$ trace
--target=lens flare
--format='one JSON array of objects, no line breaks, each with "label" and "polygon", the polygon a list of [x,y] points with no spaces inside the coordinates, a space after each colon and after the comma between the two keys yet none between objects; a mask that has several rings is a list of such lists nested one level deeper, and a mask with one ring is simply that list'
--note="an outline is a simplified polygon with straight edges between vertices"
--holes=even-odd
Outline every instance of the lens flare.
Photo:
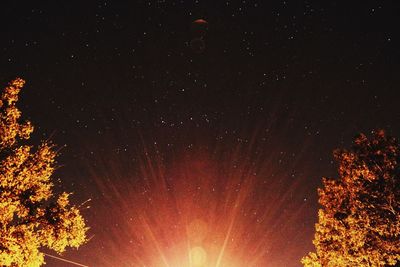
[{"label": "lens flare", "polygon": [[[101,205],[103,214],[95,214],[105,220],[101,223],[109,227],[105,229],[95,226],[98,240],[104,240],[102,251],[95,265],[99,266],[182,267],[256,267],[283,266],[270,258],[272,250],[280,250],[285,255],[291,253],[292,249],[275,245],[284,238],[290,242],[290,238],[299,238],[298,232],[288,227],[299,221],[298,216],[302,209],[302,205],[288,205],[295,192],[299,193],[301,180],[291,180],[290,176],[282,174],[282,178],[277,183],[274,175],[280,174],[273,162],[260,153],[251,154],[239,149],[228,153],[223,150],[210,153],[202,151],[186,151],[167,156],[157,152],[144,149],[134,161],[129,162],[127,158],[109,159],[97,162],[92,174],[97,188],[102,194],[101,202],[93,201],[93,205]],[[282,233],[291,233],[288,237]]]},{"label": "lens flare", "polygon": [[190,250],[190,264],[196,267],[204,266],[205,263],[206,265],[207,255],[207,254],[205,250],[201,247],[195,247]]}]

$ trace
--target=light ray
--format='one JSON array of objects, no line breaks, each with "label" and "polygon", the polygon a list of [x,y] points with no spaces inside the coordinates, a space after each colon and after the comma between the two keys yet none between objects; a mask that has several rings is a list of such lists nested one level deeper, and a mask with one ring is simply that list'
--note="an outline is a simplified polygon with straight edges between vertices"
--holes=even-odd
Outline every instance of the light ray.
[{"label": "light ray", "polygon": [[69,263],[76,266],[86,267],[90,267],[87,265],[81,264],[77,262],[65,259],[60,257],[45,253],[42,253],[45,255],[51,258],[61,261]]}]

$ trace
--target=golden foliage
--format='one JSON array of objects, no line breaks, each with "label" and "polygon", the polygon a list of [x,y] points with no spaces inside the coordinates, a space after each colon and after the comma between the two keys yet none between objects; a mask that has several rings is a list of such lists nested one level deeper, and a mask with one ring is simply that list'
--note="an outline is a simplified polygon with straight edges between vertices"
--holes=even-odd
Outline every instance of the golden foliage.
[{"label": "golden foliage", "polygon": [[78,208],[69,204],[69,194],[64,192],[57,196],[53,193],[53,183],[50,178],[55,169],[55,159],[57,155],[52,144],[45,141],[36,148],[21,143],[29,138],[34,128],[30,122],[20,122],[21,113],[16,106],[19,93],[24,84],[23,79],[16,79],[5,88],[0,99],[0,266],[41,266],[44,262],[44,254],[40,252],[40,248],[45,247],[52,249],[59,253],[63,252],[68,246],[77,248],[85,242],[87,228]]},{"label": "golden foliage", "polygon": [[386,136],[383,131],[378,131],[370,141],[364,134],[356,138],[352,150],[336,150],[334,155],[339,164],[339,179],[323,179],[324,188],[318,190],[319,196],[319,202],[322,206],[318,214],[315,237],[313,242],[316,248],[316,252],[310,254],[302,259],[303,265],[308,267],[343,266],[395,266],[400,265],[400,147],[395,139]]}]

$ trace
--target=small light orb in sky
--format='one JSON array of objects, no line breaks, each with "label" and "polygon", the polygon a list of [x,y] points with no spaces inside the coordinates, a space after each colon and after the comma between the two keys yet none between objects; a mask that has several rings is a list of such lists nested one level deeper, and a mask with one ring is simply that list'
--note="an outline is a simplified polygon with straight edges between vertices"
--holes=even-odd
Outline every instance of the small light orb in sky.
[{"label": "small light orb in sky", "polygon": [[190,46],[192,50],[196,53],[202,53],[205,49],[205,38],[208,28],[208,22],[203,19],[198,19],[192,22],[192,37],[190,42]]},{"label": "small light orb in sky", "polygon": [[205,265],[207,260],[207,254],[205,250],[201,247],[195,247],[190,250],[190,256],[191,264],[196,267],[200,267]]},{"label": "small light orb in sky", "polygon": [[208,29],[208,22],[203,19],[198,19],[194,21],[193,20],[192,26],[192,30],[194,35],[200,36],[204,36],[206,33]]}]

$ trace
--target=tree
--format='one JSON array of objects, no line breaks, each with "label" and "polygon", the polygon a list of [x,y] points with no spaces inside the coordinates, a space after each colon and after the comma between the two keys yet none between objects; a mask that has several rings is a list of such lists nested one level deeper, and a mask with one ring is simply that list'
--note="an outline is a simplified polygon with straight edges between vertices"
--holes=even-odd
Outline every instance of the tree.
[{"label": "tree", "polygon": [[43,142],[35,148],[26,144],[33,130],[31,122],[20,122],[21,113],[16,106],[20,90],[24,84],[24,79],[15,79],[5,88],[0,99],[0,266],[41,266],[44,262],[44,254],[38,249],[43,248],[52,249],[59,253],[63,252],[68,246],[77,248],[85,242],[87,228],[78,208],[69,203],[69,193],[64,192],[57,195],[53,192],[53,183],[50,178],[56,167],[55,157],[57,156],[54,145],[48,142]]},{"label": "tree", "polygon": [[318,190],[319,202],[322,206],[318,213],[319,220],[316,226],[315,238],[313,242],[316,248],[316,253],[311,253],[302,259],[303,265],[308,267],[327,266],[400,266],[400,147],[395,139],[387,136],[383,131],[377,131],[371,139],[362,134],[355,139],[352,150],[336,150],[333,155],[339,163],[339,179],[323,179],[324,188]]}]

